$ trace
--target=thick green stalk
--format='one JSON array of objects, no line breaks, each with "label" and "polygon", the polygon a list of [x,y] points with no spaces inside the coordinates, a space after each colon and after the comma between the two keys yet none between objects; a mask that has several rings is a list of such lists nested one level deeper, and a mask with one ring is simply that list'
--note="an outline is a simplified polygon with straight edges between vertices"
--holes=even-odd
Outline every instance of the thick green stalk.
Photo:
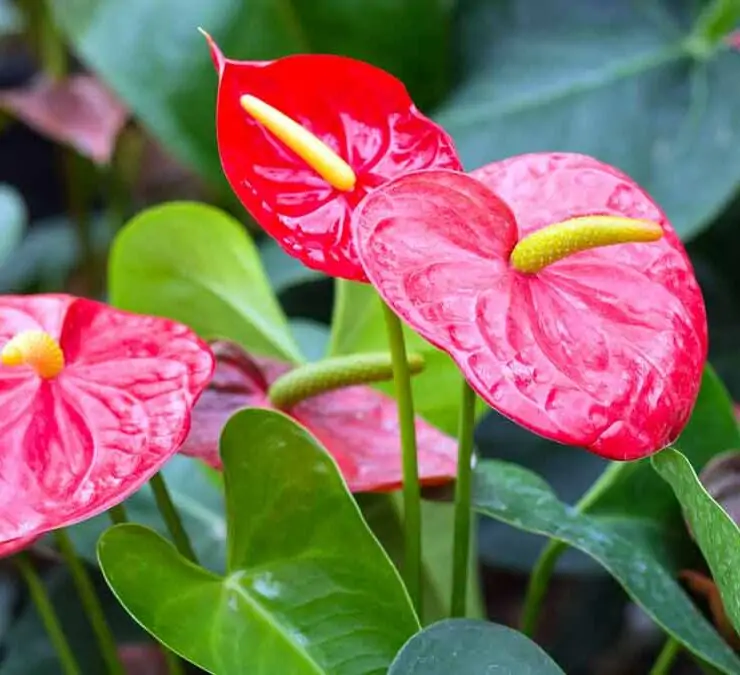
[{"label": "thick green stalk", "polygon": [[14,561],[20,572],[28,588],[31,598],[42,621],[56,652],[63,671],[67,675],[83,675],[64,633],[59,620],[42,582],[37,574],[33,565],[26,553],[21,553],[14,557]]},{"label": "thick green stalk", "polygon": [[[567,549],[567,545],[558,540],[551,539],[544,548],[531,574],[522,612],[521,622],[520,626],[523,633],[531,637],[535,631],[542,604],[559,557]],[[611,462],[597,480],[578,502],[575,507],[576,512],[584,512],[597,501],[607,491],[613,486],[623,472],[632,470],[632,465],[627,462]]]},{"label": "thick green stalk", "polygon": [[123,503],[121,503],[110,508],[107,513],[110,519],[113,524],[120,524],[129,522],[129,519]]},{"label": "thick green stalk", "polygon": [[170,495],[163,477],[161,473],[157,473],[150,479],[149,483],[154,495],[156,504],[161,515],[177,549],[181,554],[192,562],[197,563],[197,558],[189,538],[180,518],[179,514]]},{"label": "thick green stalk", "polygon": [[421,567],[421,493],[419,480],[414,410],[410,375],[402,326],[401,322],[392,310],[383,302],[389,347],[391,354],[398,409],[402,454],[405,539],[404,578],[408,592],[418,615],[422,617]]},{"label": "thick green stalk", "polygon": [[463,381],[458,436],[458,461],[455,500],[453,559],[451,610],[451,617],[465,617],[469,562],[471,521],[472,464],[474,441],[476,394],[464,379]]},{"label": "thick green stalk", "polygon": [[677,657],[681,650],[681,644],[672,637],[669,637],[665,643],[652,668],[649,675],[668,675]]},{"label": "thick green stalk", "polygon": [[83,562],[78,556],[65,529],[54,530],[54,534],[59,550],[67,565],[80,598],[84,610],[96,637],[101,654],[105,662],[109,675],[125,675],[125,671],[118,654],[116,641],[108,625],[101,605],[92,582]]}]

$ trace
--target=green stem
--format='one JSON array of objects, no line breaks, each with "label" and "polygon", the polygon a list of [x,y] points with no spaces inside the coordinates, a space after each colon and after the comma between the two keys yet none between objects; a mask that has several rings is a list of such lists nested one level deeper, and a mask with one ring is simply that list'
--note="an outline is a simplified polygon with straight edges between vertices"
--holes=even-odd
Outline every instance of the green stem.
[{"label": "green stem", "polygon": [[[328,358],[320,361],[299,366],[278,378],[269,388],[268,396],[272,404],[279,409],[287,410],[304,400],[331,391],[356,385],[393,380],[393,365],[391,355],[383,352],[358,354]],[[425,366],[422,355],[410,354],[407,361],[409,372],[413,374],[420,373]]]},{"label": "green stem", "polygon": [[421,574],[421,493],[419,480],[414,410],[410,375],[402,326],[401,322],[392,310],[383,302],[389,347],[391,354],[397,401],[402,453],[404,511],[405,534],[404,580],[410,597],[419,617],[422,615]]},{"label": "green stem", "polygon": [[665,643],[652,668],[649,675],[668,675],[677,657],[681,650],[681,644],[672,637],[669,637]]},{"label": "green stem", "polygon": [[81,675],[82,672],[75,658],[71,648],[65,636],[58,617],[49,598],[44,586],[27,554],[21,552],[14,560],[28,588],[31,598],[42,621],[56,652],[63,671],[67,675]]},{"label": "green stem", "polygon": [[[524,602],[520,624],[521,630],[525,635],[532,637],[535,632],[540,611],[553,573],[558,560],[568,546],[560,540],[551,539],[544,548],[532,571]],[[624,471],[629,471],[633,469],[633,464],[626,462],[611,462],[597,480],[574,507],[575,511],[582,513],[586,511],[595,503],[612,487]]]},{"label": "green stem", "polygon": [[130,522],[125,508],[122,503],[111,507],[108,511],[108,515],[112,523],[115,525]]},{"label": "green stem", "polygon": [[181,520],[178,512],[171,497],[163,477],[161,473],[157,473],[150,479],[149,483],[154,495],[156,504],[161,515],[177,549],[182,555],[192,562],[197,563],[197,558],[189,538]]},{"label": "green stem", "polygon": [[125,671],[118,655],[116,641],[109,627],[91,579],[83,563],[77,554],[67,532],[63,529],[54,530],[54,535],[59,549],[68,567],[77,590],[84,610],[95,634],[101,654],[111,675],[125,675]]},{"label": "green stem", "polygon": [[472,464],[474,440],[476,395],[466,380],[463,380],[458,437],[458,459],[455,501],[451,613],[452,617],[465,617],[469,561],[471,521]]}]

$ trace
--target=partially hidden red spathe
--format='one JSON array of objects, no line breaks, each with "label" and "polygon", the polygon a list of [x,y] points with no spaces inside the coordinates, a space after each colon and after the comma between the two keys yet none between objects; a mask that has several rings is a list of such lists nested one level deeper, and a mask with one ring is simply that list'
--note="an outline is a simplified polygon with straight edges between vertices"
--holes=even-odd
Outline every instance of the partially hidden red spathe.
[{"label": "partially hidden red spathe", "polygon": [[[351,240],[350,219],[352,210],[370,190],[408,171],[429,168],[462,169],[453,144],[446,132],[418,111],[401,82],[386,72],[361,61],[333,55],[297,55],[266,62],[228,60],[211,41],[212,54],[219,73],[217,108],[217,138],[222,167],[233,190],[256,221],[291,255],[309,267],[337,277],[366,281]],[[353,191],[336,190],[305,162],[242,109],[239,98],[251,94],[283,112],[320,139],[350,165],[358,178]]]},{"label": "partially hidden red spathe", "polygon": [[[337,463],[350,490],[354,492],[385,491],[397,488],[402,484],[401,455],[396,401],[368,386],[353,386],[322,394],[299,403],[286,412],[321,441]],[[219,341],[211,345],[218,361],[212,382],[195,407],[193,428],[182,448],[182,453],[201,459],[214,468],[221,469],[218,441],[222,429],[229,417],[239,409],[246,407],[273,408],[268,396],[269,385],[292,368],[291,364],[261,357],[251,357],[234,343]],[[416,426],[420,480],[425,485],[435,485],[451,481],[456,474],[457,449],[455,440],[417,417]]]},{"label": "partially hidden red spathe", "polygon": [[[698,393],[707,350],[707,329],[704,303],[685,250],[663,212],[637,184],[615,168],[577,154],[542,153],[519,156],[481,168],[469,176],[445,171],[418,172],[398,179],[370,194],[356,211],[353,225],[359,254],[371,282],[400,317],[433,344],[450,353],[477,393],[493,408],[532,431],[562,443],[583,447],[605,457],[621,460],[640,458],[661,449],[677,438],[689,418]],[[658,242],[614,245],[576,253],[534,274],[519,273],[508,261],[516,242],[549,224],[584,215],[611,215],[656,221],[665,233]]]},{"label": "partially hidden red spathe", "polygon": [[4,412],[0,430],[0,541],[13,545],[8,540],[31,537],[95,516],[125,499],[149,479],[175,453],[189,432],[191,408],[211,378],[214,362],[209,348],[189,328],[169,320],[126,313],[93,301],[64,295],[0,296],[0,347],[23,330],[44,331],[60,343],[67,363],[57,377],[43,380],[30,366],[0,366],[0,406]]}]

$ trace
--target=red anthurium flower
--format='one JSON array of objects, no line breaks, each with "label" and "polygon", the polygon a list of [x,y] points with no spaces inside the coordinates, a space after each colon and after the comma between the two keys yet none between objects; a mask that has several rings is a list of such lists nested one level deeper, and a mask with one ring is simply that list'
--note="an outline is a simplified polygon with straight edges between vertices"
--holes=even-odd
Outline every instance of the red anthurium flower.
[{"label": "red anthurium flower", "polygon": [[236,194],[253,217],[287,252],[315,270],[353,280],[366,280],[353,247],[349,225],[352,209],[368,191],[396,176],[412,170],[428,168],[462,168],[449,135],[417,110],[401,82],[386,72],[365,63],[343,57],[327,55],[297,55],[266,62],[243,62],[226,59],[209,37],[214,61],[219,73],[217,112],[218,147],[224,172]]},{"label": "red anthurium flower", "polygon": [[184,326],[168,320],[119,311],[93,301],[62,295],[0,297],[0,405],[4,413],[0,429],[0,541],[27,538],[92,517],[125,499],[151,477],[181,445],[189,430],[191,409],[212,375],[214,360],[209,348]]},{"label": "red anthurium flower", "polygon": [[401,318],[428,340],[451,355],[479,395],[495,409],[534,432],[563,443],[584,447],[602,456],[621,460],[638,458],[658,450],[675,439],[687,421],[697,396],[707,349],[707,325],[702,297],[683,247],[662,211],[638,185],[620,171],[580,154],[527,154],[481,168],[470,176],[442,171],[420,172],[397,179],[369,195],[356,211],[353,224],[359,256],[372,283]]},{"label": "red anthurium flower", "polygon": [[[402,485],[402,474],[396,401],[367,386],[352,386],[321,394],[297,404],[286,412],[311,432],[330,452],[339,466],[349,487],[354,492],[389,491]],[[268,397],[268,386],[292,368],[291,364],[259,357],[251,357],[233,343],[218,341],[211,345],[218,361],[214,378],[195,408],[192,430],[181,450],[184,454],[201,459],[214,468],[221,468],[218,444],[219,435],[228,418],[237,410],[245,407],[274,408]],[[455,440],[418,418],[416,425],[419,454],[419,472],[423,485],[443,484],[455,477],[457,450]]]}]

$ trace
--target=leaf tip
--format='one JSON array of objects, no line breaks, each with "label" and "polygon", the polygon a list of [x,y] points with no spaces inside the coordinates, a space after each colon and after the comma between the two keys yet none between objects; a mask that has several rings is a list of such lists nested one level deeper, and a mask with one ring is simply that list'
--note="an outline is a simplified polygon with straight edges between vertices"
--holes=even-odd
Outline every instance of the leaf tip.
[{"label": "leaf tip", "polygon": [[225,64],[225,58],[222,52],[210,34],[200,26],[196,28],[205,38],[211,53],[211,56],[215,67],[220,76],[222,72]]}]

